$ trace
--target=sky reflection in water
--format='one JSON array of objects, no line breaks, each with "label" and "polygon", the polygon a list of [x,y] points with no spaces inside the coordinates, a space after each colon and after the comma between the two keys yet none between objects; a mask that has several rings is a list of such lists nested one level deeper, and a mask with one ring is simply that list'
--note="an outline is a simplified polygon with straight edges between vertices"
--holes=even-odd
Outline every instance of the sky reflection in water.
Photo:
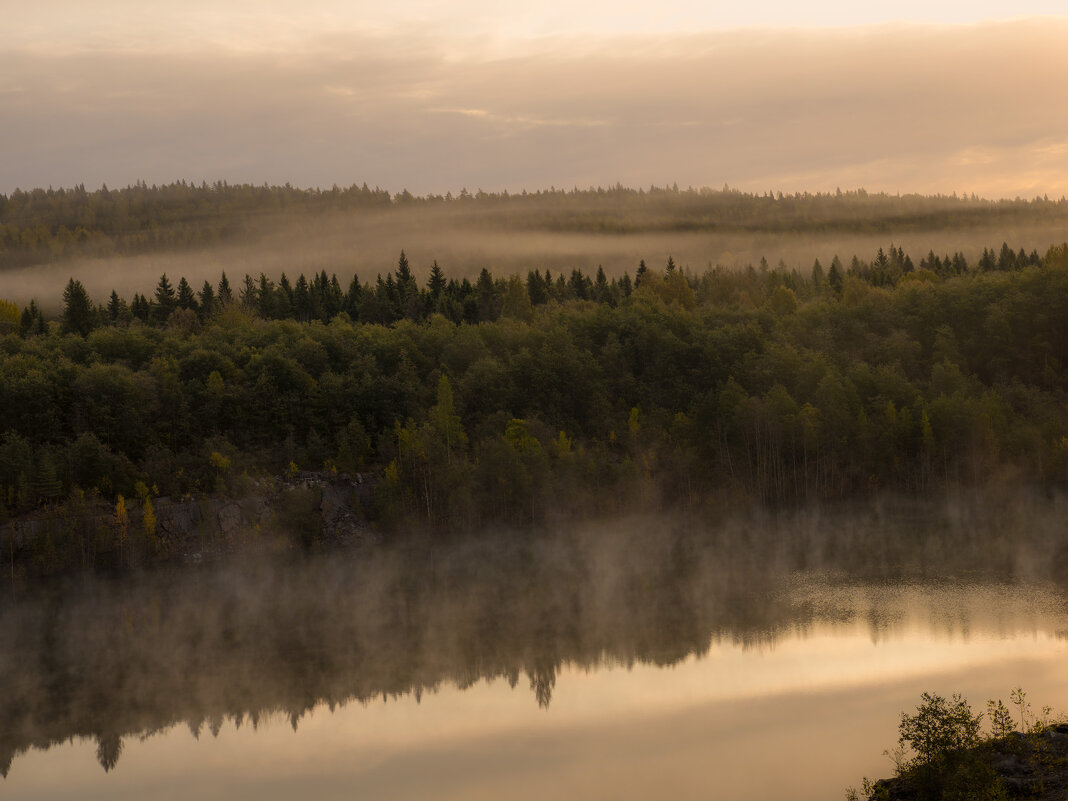
[{"label": "sky reflection in water", "polygon": [[[21,687],[22,706],[8,707],[3,742],[17,753],[1,786],[5,796],[21,798],[290,798],[299,792],[315,798],[833,798],[862,775],[886,775],[892,767],[881,751],[894,745],[899,713],[915,706],[922,691],[963,692],[978,707],[1022,684],[1034,702],[1068,710],[1068,602],[1059,586],[1031,580],[907,580],[896,576],[844,581],[837,573],[714,568],[705,545],[651,547],[634,560],[598,540],[562,552],[554,548],[516,554],[479,546],[454,558],[439,555],[414,567],[409,553],[395,563],[380,555],[343,566],[329,560],[249,572],[210,571],[85,588],[45,602],[25,600],[0,618],[5,636],[27,630],[46,607],[54,637],[46,650],[22,637],[0,660],[7,686]],[[116,763],[105,773],[98,743],[122,742]],[[152,660],[163,647],[176,667],[170,675]],[[535,580],[528,586],[510,571],[520,563]],[[508,601],[510,590],[524,595],[521,606]],[[125,619],[118,632],[107,621]]]}]

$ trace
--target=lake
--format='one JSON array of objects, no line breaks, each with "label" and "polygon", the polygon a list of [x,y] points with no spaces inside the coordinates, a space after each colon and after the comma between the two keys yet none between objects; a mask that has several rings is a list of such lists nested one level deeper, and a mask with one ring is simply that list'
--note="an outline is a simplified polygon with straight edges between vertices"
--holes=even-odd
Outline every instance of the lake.
[{"label": "lake", "polygon": [[916,708],[921,691],[964,694],[977,709],[1022,685],[1035,705],[1068,711],[1068,592],[1059,568],[1065,553],[1063,506],[1052,503],[1007,516],[966,509],[795,515],[713,523],[645,518],[587,524],[552,533],[498,532],[449,540],[417,538],[364,549],[242,559],[114,577],[76,577],[11,593],[1,602],[0,796],[21,799],[283,798],[606,799],[836,799],[864,776],[889,776],[899,714]]}]

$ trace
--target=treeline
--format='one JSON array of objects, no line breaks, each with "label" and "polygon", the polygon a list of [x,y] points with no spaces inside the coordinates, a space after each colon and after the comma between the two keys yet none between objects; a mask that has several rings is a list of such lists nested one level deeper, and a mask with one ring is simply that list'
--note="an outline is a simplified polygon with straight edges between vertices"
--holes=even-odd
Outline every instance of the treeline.
[{"label": "treeline", "polygon": [[[76,495],[143,495],[147,486],[164,495],[235,490],[245,476],[299,469],[379,472],[381,480],[370,515],[385,523],[418,519],[433,527],[454,527],[659,505],[688,506],[739,498],[773,505],[839,499],[884,489],[919,494],[1011,476],[1020,482],[1064,482],[1068,468],[1068,244],[1051,248],[1036,264],[1029,254],[992,258],[993,269],[953,268],[955,258],[925,257],[918,268],[896,247],[843,269],[837,259],[807,275],[770,267],[689,275],[671,265],[614,281],[582,275],[496,278],[487,272],[468,289],[432,269],[430,283],[417,287],[403,255],[394,275],[343,293],[335,277],[274,284],[264,276],[227,295],[225,278],[196,294],[181,280],[171,302],[163,279],[155,297],[94,307],[75,280],[68,285],[62,321],[48,321],[28,307],[0,342],[0,509],[14,515]],[[383,317],[363,316],[381,303]]]},{"label": "treeline", "polygon": [[[777,307],[817,299],[829,292],[839,299],[849,277],[875,287],[894,287],[903,281],[938,281],[979,272],[1005,272],[1068,262],[1066,247],[1051,247],[1046,253],[1015,251],[1004,242],[999,250],[986,248],[973,266],[961,252],[939,256],[932,251],[915,266],[910,255],[891,244],[867,262],[854,255],[846,268],[836,254],[826,271],[818,258],[807,276],[781,262],[773,270],[763,258],[758,269],[749,264],[743,272],[718,266],[697,277],[678,269],[670,256],[662,274],[653,272],[641,260],[632,281],[628,272],[610,280],[601,266],[592,277],[577,269],[555,275],[549,270],[529,270],[526,277],[496,278],[484,267],[475,281],[448,279],[435,260],[421,288],[402,250],[396,269],[365,284],[355,274],[344,289],[336,274],[319,273],[307,278],[302,272],[294,282],[283,272],[277,282],[262,272],[256,279],[246,273],[235,290],[224,271],[216,286],[206,280],[198,291],[182,276],[175,286],[164,273],[151,296],[136,293],[129,302],[114,289],[106,303],[95,306],[80,282],[71,278],[63,294],[62,331],[85,335],[98,326],[128,324],[135,319],[146,325],[188,327],[203,323],[234,304],[263,319],[329,322],[343,312],[351,322],[389,325],[405,319],[423,323],[436,313],[457,324],[493,322],[503,316],[530,321],[537,306],[584,300],[616,307],[638,289],[687,308],[710,305],[755,309],[773,301]],[[15,329],[23,337],[46,331],[44,315],[34,300],[20,313],[14,304],[0,300],[0,334]]]},{"label": "treeline", "polygon": [[139,183],[123,189],[87,191],[83,184],[70,189],[35,189],[0,196],[0,268],[60,260],[74,256],[102,256],[205,247],[255,232],[253,222],[261,216],[286,212],[311,212],[389,207],[392,200],[389,192],[364,185],[324,190],[274,186],[232,185],[225,182],[194,184],[181,181],[161,186]]},{"label": "treeline", "polygon": [[615,233],[650,231],[832,232],[883,233],[995,225],[1046,224],[1068,220],[1068,201],[1047,199],[987,201],[973,197],[869,194],[863,190],[831,193],[744,193],[725,187],[721,190],[668,187],[631,188],[616,187],[509,193],[467,192],[415,196],[405,190],[395,194],[365,185],[325,190],[218,182],[194,184],[181,181],[161,186],[140,183],[121,189],[33,189],[0,196],[0,268],[60,260],[74,256],[101,256],[206,247],[225,241],[259,236],[277,216],[345,212],[386,211],[398,215],[417,210],[440,209],[469,226],[499,229]]}]

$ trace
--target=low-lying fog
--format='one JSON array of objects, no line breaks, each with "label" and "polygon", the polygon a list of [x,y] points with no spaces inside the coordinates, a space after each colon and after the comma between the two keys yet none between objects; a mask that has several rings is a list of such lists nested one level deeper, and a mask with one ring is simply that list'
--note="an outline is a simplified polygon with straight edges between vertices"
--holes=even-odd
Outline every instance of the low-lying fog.
[{"label": "low-lying fog", "polygon": [[1004,243],[1043,255],[1050,245],[1068,240],[1068,224],[1061,219],[1044,223],[1005,223],[987,227],[914,229],[901,234],[806,233],[645,231],[636,233],[587,233],[535,230],[516,222],[495,220],[441,208],[391,209],[384,212],[335,213],[257,221],[248,239],[206,249],[74,260],[0,271],[0,296],[25,306],[33,298],[49,312],[60,308],[62,291],[71,276],[83,282],[95,302],[105,302],[113,288],[128,301],[137,292],[150,295],[164,272],[175,286],[182,275],[198,290],[206,279],[215,285],[224,270],[235,289],[246,273],[256,278],[262,272],[276,281],[283,272],[293,281],[301,273],[335,272],[345,288],[355,273],[365,283],[394,269],[403,248],[419,281],[424,281],[434,259],[450,278],[474,278],[486,267],[497,277],[547,268],[555,275],[577,268],[593,273],[601,265],[610,279],[628,272],[633,276],[640,260],[661,269],[670,255],[678,265],[697,273],[716,265],[733,268],[758,265],[763,256],[773,268],[781,260],[787,267],[808,273],[817,257],[826,269],[836,253],[846,265],[854,254],[866,261],[891,244],[904,248],[916,264],[931,250],[940,256],[961,250],[973,265],[985,247],[997,249]]}]

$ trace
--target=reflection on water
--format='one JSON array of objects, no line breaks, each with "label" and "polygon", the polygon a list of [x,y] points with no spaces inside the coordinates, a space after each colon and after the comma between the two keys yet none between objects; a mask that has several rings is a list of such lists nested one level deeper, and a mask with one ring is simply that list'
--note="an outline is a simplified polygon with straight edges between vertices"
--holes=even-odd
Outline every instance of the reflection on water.
[{"label": "reflection on water", "polygon": [[[99,785],[101,797],[150,797],[175,781],[198,793],[225,786],[227,797],[266,793],[255,777],[296,782],[321,797],[349,797],[355,788],[372,795],[481,797],[556,795],[615,798],[660,795],[667,780],[675,797],[748,796],[783,789],[798,798],[798,772],[849,771],[823,787],[840,788],[891,742],[897,714],[920,694],[948,676],[995,695],[1023,683],[1041,701],[1068,708],[1068,683],[1055,668],[1068,654],[1068,602],[1058,585],[969,569],[956,579],[928,579],[885,558],[876,538],[869,552],[851,546],[844,573],[833,561],[802,569],[778,532],[709,535],[643,522],[550,538],[500,537],[407,546],[104,580],[80,578],[12,601],[0,612],[0,769],[19,797],[61,797]],[[85,773],[85,749],[95,752],[95,777]],[[756,767],[779,747],[773,771]],[[523,775],[523,792],[508,783]]]}]

